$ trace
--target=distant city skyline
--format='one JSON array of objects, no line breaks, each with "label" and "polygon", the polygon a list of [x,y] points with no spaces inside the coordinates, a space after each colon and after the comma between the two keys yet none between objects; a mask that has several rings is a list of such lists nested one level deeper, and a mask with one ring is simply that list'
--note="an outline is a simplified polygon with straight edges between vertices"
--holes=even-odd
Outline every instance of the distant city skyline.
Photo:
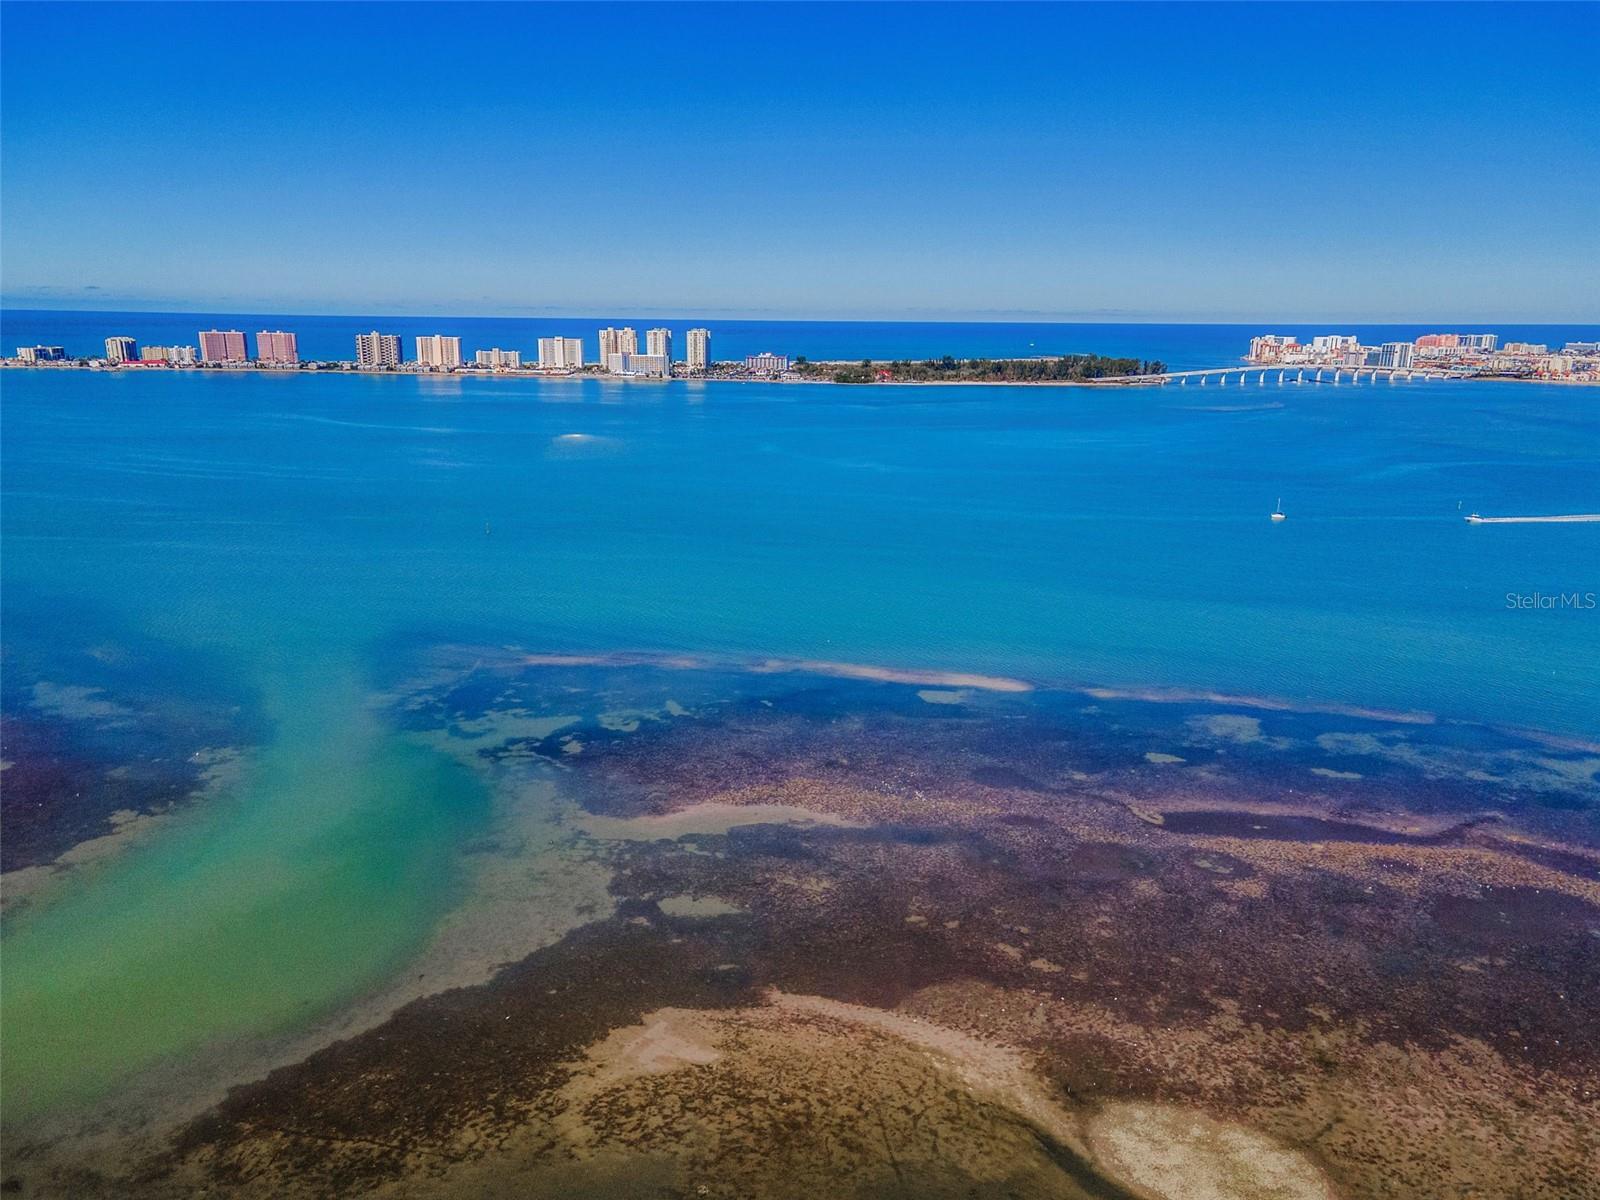
[{"label": "distant city skyline", "polygon": [[[5,145],[0,301],[9,307],[162,311],[543,316],[637,313],[699,319],[1200,321],[1592,321],[1600,319],[1600,113],[1583,53],[1600,29],[1596,5],[1321,5],[611,6],[603,51],[589,49],[594,9],[557,5],[440,7],[441,39],[423,38],[379,6],[281,5],[267,24],[228,6],[101,5],[7,4],[0,11],[0,127]],[[762,46],[794,54],[796,71],[778,76]]]}]

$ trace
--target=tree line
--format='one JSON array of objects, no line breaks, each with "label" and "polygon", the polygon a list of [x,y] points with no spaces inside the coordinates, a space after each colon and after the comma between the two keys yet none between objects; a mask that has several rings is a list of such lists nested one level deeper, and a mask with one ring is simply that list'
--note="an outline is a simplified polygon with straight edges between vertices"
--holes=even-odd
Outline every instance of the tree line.
[{"label": "tree line", "polygon": [[959,360],[950,355],[921,361],[899,360],[877,362],[864,358],[859,364],[815,363],[799,357],[793,364],[794,371],[812,377],[829,377],[837,383],[910,382],[1079,382],[1108,377],[1165,373],[1166,367],[1162,361],[1088,354],[1079,354],[1054,357],[1015,359],[978,358]]}]

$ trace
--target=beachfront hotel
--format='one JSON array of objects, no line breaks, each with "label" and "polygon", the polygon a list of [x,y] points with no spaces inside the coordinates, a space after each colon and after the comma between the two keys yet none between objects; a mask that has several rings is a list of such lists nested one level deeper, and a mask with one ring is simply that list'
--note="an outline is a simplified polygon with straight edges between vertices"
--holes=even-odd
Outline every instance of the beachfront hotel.
[{"label": "beachfront hotel", "polygon": [[370,368],[399,367],[401,359],[400,336],[393,334],[385,334],[374,331],[356,336],[356,360],[359,367]]},{"label": "beachfront hotel", "polygon": [[18,347],[16,357],[20,362],[29,363],[52,361],[64,361],[67,357],[63,346],[35,345]]},{"label": "beachfront hotel", "polygon": [[647,331],[647,354],[651,356],[660,356],[670,364],[672,357],[672,334],[670,329],[664,328],[655,328]]},{"label": "beachfront hotel", "polygon": [[486,350],[475,351],[474,362],[476,366],[497,369],[521,369],[521,352],[514,350],[503,350],[497,347]]},{"label": "beachfront hotel", "polygon": [[415,338],[416,352],[416,362],[421,366],[437,369],[453,369],[461,366],[462,360],[459,336],[439,335],[425,335]]},{"label": "beachfront hotel", "polygon": [[764,353],[747,356],[745,360],[746,371],[753,374],[780,374],[789,370],[789,360],[787,356],[764,352]]},{"label": "beachfront hotel", "polygon": [[299,364],[296,335],[292,332],[276,331],[263,331],[256,334],[257,357],[257,362],[287,365]]},{"label": "beachfront hotel", "polygon": [[143,363],[164,363],[183,366],[194,366],[197,360],[196,348],[192,346],[145,346],[140,349],[139,359]]},{"label": "beachfront hotel", "polygon": [[209,363],[230,362],[242,363],[248,361],[248,356],[245,337],[242,331],[236,330],[229,331],[211,330],[199,332],[200,361]]},{"label": "beachfront hotel", "polygon": [[638,347],[636,330],[630,326],[619,329],[608,327],[599,331],[599,360],[602,365],[606,364],[610,356],[616,354],[637,354]]},{"label": "beachfront hotel", "polygon": [[710,329],[696,328],[688,331],[686,335],[686,357],[687,367],[692,371],[704,371],[709,368],[710,360],[709,344],[711,337]]},{"label": "beachfront hotel", "polygon": [[584,365],[581,339],[576,338],[556,337],[538,338],[538,366],[542,369],[581,369]]},{"label": "beachfront hotel", "polygon": [[120,363],[137,361],[139,357],[138,348],[134,338],[122,336],[115,336],[105,339],[105,359],[111,363]]},{"label": "beachfront hotel", "polygon": [[629,377],[666,379],[670,376],[671,366],[670,359],[662,354],[619,352],[607,356],[603,365],[608,373]]}]

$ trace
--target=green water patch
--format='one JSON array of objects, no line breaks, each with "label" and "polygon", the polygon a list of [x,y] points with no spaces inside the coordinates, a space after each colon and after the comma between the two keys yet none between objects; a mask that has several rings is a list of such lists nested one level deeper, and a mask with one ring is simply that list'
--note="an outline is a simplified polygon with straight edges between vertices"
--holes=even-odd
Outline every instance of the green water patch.
[{"label": "green water patch", "polygon": [[462,842],[487,817],[487,792],[470,770],[383,727],[364,710],[357,689],[324,684],[318,697],[295,696],[279,717],[278,735],[253,766],[237,794],[213,802],[152,842],[68,883],[49,904],[22,914],[5,930],[0,993],[1,1082],[7,1124],[95,1099],[148,1065],[198,1055],[210,1044],[291,1030],[327,1013],[393,971],[412,953],[457,892],[455,857]]}]

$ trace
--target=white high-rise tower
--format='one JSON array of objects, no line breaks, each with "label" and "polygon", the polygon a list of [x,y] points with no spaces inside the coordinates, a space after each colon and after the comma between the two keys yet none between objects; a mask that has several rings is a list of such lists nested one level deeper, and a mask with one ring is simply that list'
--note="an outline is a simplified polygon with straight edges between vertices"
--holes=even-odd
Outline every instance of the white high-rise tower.
[{"label": "white high-rise tower", "polygon": [[686,337],[686,356],[688,368],[692,371],[704,371],[709,368],[710,360],[709,346],[711,335],[709,329],[697,328],[688,330]]}]

